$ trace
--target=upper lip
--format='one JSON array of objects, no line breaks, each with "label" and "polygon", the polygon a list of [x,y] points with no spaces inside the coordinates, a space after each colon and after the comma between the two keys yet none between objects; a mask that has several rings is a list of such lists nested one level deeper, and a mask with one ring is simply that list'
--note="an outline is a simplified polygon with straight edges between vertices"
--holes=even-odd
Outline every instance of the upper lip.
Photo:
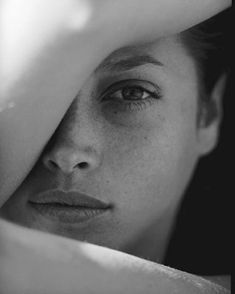
[{"label": "upper lip", "polygon": [[30,203],[39,204],[58,204],[62,205],[73,206],[90,209],[107,209],[111,207],[111,205],[107,203],[90,196],[81,193],[76,191],[66,192],[59,190],[51,190],[36,195],[29,201]]}]

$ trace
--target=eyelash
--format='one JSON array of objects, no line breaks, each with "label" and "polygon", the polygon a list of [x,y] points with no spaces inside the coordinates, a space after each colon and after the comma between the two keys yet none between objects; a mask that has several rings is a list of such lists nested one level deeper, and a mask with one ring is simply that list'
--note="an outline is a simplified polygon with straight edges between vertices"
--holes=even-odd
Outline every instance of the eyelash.
[{"label": "eyelash", "polygon": [[[135,80],[131,79],[133,80],[123,80],[113,84],[105,90],[104,94],[101,95],[102,99],[101,100],[105,102],[108,101],[108,102],[113,101],[124,107],[123,111],[130,111],[128,112],[136,111],[140,111],[146,109],[147,107],[152,105],[156,100],[160,100],[162,97],[161,89],[156,85],[150,82],[141,80]],[[126,100],[118,98],[113,98],[114,94],[119,92],[123,95],[122,91],[125,89],[137,89],[148,95],[146,98],[138,99],[132,101],[130,100]],[[151,90],[145,88],[148,88],[151,87]]]}]

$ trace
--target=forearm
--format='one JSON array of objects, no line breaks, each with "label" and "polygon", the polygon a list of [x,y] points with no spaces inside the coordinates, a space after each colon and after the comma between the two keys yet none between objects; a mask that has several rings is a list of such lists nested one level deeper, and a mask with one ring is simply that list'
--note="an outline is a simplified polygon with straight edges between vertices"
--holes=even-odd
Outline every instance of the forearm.
[{"label": "forearm", "polygon": [[[103,47],[104,39],[102,34],[98,35],[93,32],[87,31],[87,22],[82,26],[83,15],[79,6],[80,1],[64,1],[27,0],[23,1],[15,0],[3,0],[0,5],[1,17],[1,46],[0,77],[1,81],[0,90],[0,132],[1,136],[0,145],[1,158],[0,167],[0,207],[22,181],[32,167],[46,143],[55,130],[72,101],[87,78],[103,58],[112,51],[107,44]],[[87,15],[88,24],[91,21]]]},{"label": "forearm", "polygon": [[83,243],[52,235],[27,229],[10,224],[4,221],[0,221],[0,230],[1,242],[0,257],[1,261],[0,266],[0,281],[3,288],[1,293],[6,294],[29,293],[49,293],[54,294],[71,293],[81,293],[114,294],[118,293],[139,294],[145,293],[152,294],[158,293],[165,294],[173,293],[188,294],[209,294],[228,293],[230,292],[217,285],[208,281],[192,275],[175,270],[113,250],[89,244]]}]

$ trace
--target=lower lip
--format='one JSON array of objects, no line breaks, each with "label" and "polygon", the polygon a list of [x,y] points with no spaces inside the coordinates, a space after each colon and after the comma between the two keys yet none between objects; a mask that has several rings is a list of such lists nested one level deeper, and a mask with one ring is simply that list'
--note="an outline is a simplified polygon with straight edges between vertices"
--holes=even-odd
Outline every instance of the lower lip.
[{"label": "lower lip", "polygon": [[108,212],[109,211],[108,207],[107,209],[102,209],[98,208],[96,209],[92,208],[88,208],[76,206],[71,206],[52,204],[46,204],[30,203],[30,206],[35,210],[41,215],[49,219],[59,221],[65,223],[83,223],[94,218],[104,214]]}]

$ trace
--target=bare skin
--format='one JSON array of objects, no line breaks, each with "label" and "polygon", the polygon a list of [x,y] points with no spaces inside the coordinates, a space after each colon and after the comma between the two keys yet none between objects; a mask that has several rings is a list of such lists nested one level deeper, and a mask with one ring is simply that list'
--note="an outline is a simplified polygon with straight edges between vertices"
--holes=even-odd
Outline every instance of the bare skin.
[{"label": "bare skin", "polygon": [[[22,40],[32,39],[34,32],[42,29],[41,34],[33,44],[22,43],[22,48],[16,56],[13,49],[20,46],[15,47],[14,38],[16,31],[12,30],[13,34],[3,53],[1,72],[4,81],[1,85],[1,102],[0,129],[3,140],[1,138],[1,168],[4,172],[0,182],[1,190],[0,206],[6,201],[31,168],[82,84],[102,59],[116,48],[145,41],[146,34],[149,41],[153,36],[152,29],[158,27],[159,31],[154,32],[154,38],[167,33],[175,33],[207,18],[229,5],[229,1],[213,1],[203,2],[201,7],[197,1],[188,8],[188,19],[182,20],[182,24],[178,23],[179,15],[185,7],[171,1],[164,6],[160,2],[157,10],[155,1],[149,1],[147,15],[152,11],[157,11],[159,18],[154,14],[146,23],[146,18],[141,18],[133,35],[132,27],[139,15],[132,15],[131,1],[125,4],[125,10],[122,5],[116,7],[107,5],[107,1],[101,2],[100,6],[91,1],[68,1],[59,6],[53,0],[52,7],[56,22],[52,22],[43,15],[45,27],[41,28],[41,23],[34,20],[41,19],[42,15],[38,6],[30,6],[29,13],[33,25],[26,32]],[[37,293],[43,283],[45,292],[54,293],[68,293],[81,292],[85,294],[94,291],[98,293],[139,293],[150,291],[146,293],[171,293],[177,288],[179,293],[228,293],[225,289],[205,281],[197,277],[165,269],[160,266],[114,251],[71,241],[66,239],[25,229],[0,221],[0,238],[1,236],[0,262],[3,266],[0,273],[0,280],[4,286],[4,293]],[[89,6],[98,12],[93,19],[89,13]],[[49,269],[46,276],[37,274],[40,268],[42,274],[45,268]],[[125,22],[122,17],[126,14],[134,16]],[[195,8],[199,9],[199,17],[194,18]],[[101,254],[108,263],[104,264],[99,258]],[[89,285],[85,282],[84,276],[90,276]],[[85,12],[77,22],[77,13]],[[47,5],[46,1],[40,1],[43,13],[43,5]],[[68,18],[64,18],[64,10],[68,11]],[[11,0],[7,2],[15,5],[18,1]],[[16,279],[19,275],[19,267],[22,274],[21,279]],[[58,280],[58,289],[54,284],[54,280]],[[121,14],[122,18],[116,17],[117,11]],[[111,283],[101,283],[108,278]],[[71,268],[71,253],[74,263]],[[123,289],[120,289],[120,280],[122,281]],[[159,16],[164,15],[164,22]],[[77,63],[78,55],[81,62]],[[39,269],[35,264],[40,264]],[[65,68],[68,62],[70,66]],[[206,10],[204,4],[208,5]],[[54,107],[56,97],[56,107]],[[171,7],[169,12],[169,3]]]},{"label": "bare skin", "polygon": [[[0,145],[1,155],[0,204],[1,206],[21,182],[35,162],[40,152],[58,125],[60,120],[81,86],[92,71],[105,57],[117,48],[157,38],[165,34],[174,34],[202,21],[230,5],[231,1],[227,0],[211,0],[191,1],[186,5],[185,1],[137,1],[138,9],[133,10],[132,1],[119,1],[117,5],[109,1],[90,1],[86,0],[54,1],[37,1],[2,0],[0,3],[1,7],[1,40],[3,40],[1,48],[1,62],[0,75],[1,79],[0,106],[1,110],[0,123],[1,141]],[[57,107],[53,108],[55,100]]]},{"label": "bare skin", "polygon": [[33,293],[38,294],[44,293],[67,294],[81,293],[86,294],[92,293],[103,294],[118,294],[122,293],[135,294],[140,294],[144,293],[151,294],[159,293],[164,294],[174,293],[187,294],[228,294],[230,291],[219,285],[193,275],[169,268],[116,251],[90,244],[82,243],[57,236],[23,228],[1,220],[0,225],[1,249],[0,254],[1,270],[0,274],[1,290],[3,294],[16,294],[20,293],[29,294]]}]

